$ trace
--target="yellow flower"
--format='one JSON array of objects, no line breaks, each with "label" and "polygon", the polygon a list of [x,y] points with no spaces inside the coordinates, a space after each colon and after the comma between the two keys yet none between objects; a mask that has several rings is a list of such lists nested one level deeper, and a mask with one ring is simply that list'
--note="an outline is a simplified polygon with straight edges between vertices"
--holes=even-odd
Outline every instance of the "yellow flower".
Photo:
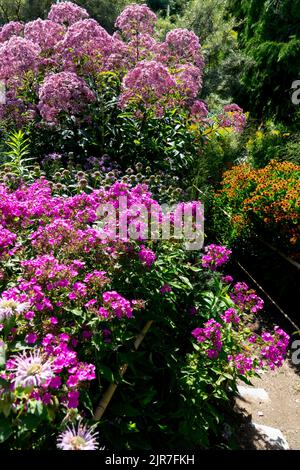
[{"label": "yellow flower", "polygon": [[278,130],[272,130],[270,133],[270,134],[275,135],[280,135],[280,131]]}]

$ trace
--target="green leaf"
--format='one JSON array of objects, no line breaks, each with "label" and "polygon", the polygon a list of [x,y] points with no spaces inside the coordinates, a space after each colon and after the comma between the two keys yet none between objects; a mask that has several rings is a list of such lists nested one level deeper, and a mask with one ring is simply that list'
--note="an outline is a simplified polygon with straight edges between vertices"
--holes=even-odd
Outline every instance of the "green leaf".
[{"label": "green leaf", "polygon": [[200,348],[196,343],[192,343],[193,347],[197,352],[198,350],[199,352]]},{"label": "green leaf", "polygon": [[223,373],[223,376],[228,379],[230,380],[234,380],[234,378],[231,374],[227,373]]},{"label": "green leaf", "polygon": [[100,375],[104,377],[108,382],[113,383],[114,383],[115,380],[113,371],[108,367],[104,365],[101,365]]},{"label": "green leaf", "polygon": [[0,418],[0,443],[2,443],[4,442],[12,435],[13,431],[11,424],[7,419]]},{"label": "green leaf", "polygon": [[0,369],[3,369],[5,366],[6,362],[6,358],[5,343],[0,340]]},{"label": "green leaf", "polygon": [[9,387],[9,385],[7,381],[1,377],[0,378],[0,388],[8,389]]},{"label": "green leaf", "polygon": [[27,415],[22,415],[20,418],[20,424],[22,428],[30,431],[31,430],[36,429],[41,422],[42,421],[42,417],[34,414],[25,414]]},{"label": "green leaf", "polygon": [[80,394],[80,399],[82,403],[89,412],[93,415],[93,404],[91,399],[87,391],[86,390],[82,390]]},{"label": "green leaf", "polygon": [[79,316],[83,318],[85,317],[84,313],[81,309],[75,308],[71,310],[72,314],[76,316]]},{"label": "green leaf", "polygon": [[193,289],[193,287],[190,281],[187,277],[180,275],[179,278],[181,280],[191,289]]}]

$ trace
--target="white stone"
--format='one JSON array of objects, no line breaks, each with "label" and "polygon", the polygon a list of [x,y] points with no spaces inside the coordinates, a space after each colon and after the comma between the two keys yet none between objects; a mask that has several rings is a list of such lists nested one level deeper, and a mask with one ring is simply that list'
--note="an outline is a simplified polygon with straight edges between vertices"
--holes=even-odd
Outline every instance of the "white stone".
[{"label": "white stone", "polygon": [[263,401],[265,401],[269,400],[269,396],[267,392],[262,388],[254,388],[242,386],[238,386],[238,392],[241,397],[246,398],[248,397]]},{"label": "white stone", "polygon": [[256,431],[263,435],[264,439],[273,447],[277,449],[285,450],[289,450],[289,446],[285,438],[280,430],[275,428],[263,425],[257,424],[253,422],[252,421],[252,425],[256,430]]}]

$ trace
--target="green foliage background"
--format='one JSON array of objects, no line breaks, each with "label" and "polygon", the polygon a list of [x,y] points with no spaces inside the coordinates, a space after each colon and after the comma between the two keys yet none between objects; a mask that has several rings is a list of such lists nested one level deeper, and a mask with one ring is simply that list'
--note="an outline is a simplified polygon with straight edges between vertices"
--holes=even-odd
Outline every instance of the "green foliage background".
[{"label": "green foliage background", "polygon": [[229,0],[229,11],[241,21],[238,29],[240,47],[252,60],[251,64],[245,69],[242,78],[244,89],[240,96],[241,100],[246,103],[248,108],[260,118],[273,116],[290,124],[299,120],[299,109],[292,103],[290,93],[292,82],[300,78],[300,0],[245,0],[241,1]]}]

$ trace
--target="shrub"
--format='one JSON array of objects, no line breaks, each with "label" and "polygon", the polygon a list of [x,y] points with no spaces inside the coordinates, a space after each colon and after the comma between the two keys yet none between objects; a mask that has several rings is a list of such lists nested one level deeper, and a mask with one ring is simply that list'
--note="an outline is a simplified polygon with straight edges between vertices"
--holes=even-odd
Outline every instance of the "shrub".
[{"label": "shrub", "polygon": [[[254,336],[244,320],[251,323],[263,303],[244,283],[231,286],[228,276],[223,281],[218,270],[228,259],[230,252],[223,247],[209,246],[202,262],[183,249],[182,240],[171,239],[160,243],[143,240],[141,223],[136,212],[136,204],[142,201],[147,208],[159,206],[143,184],[130,189],[127,185],[117,182],[107,190],[103,188],[69,197],[52,196],[48,181],[41,179],[12,191],[1,184],[0,189],[1,226],[0,235],[1,268],[0,273],[1,370],[0,439],[10,449],[49,449],[66,444],[65,438],[81,425],[88,433],[88,425],[105,387],[120,379],[119,370],[127,363],[129,385],[122,384],[119,407],[114,403],[101,423],[101,443],[114,447],[134,449],[157,446],[157,433],[166,437],[165,445],[171,448],[181,441],[187,448],[191,444],[207,447],[219,421],[218,405],[230,397],[229,386],[234,388],[237,378],[253,375],[258,367],[280,366],[288,338],[279,330],[272,336]],[[101,226],[97,208],[101,202],[118,208],[119,196],[128,197],[127,218],[140,235],[137,240],[125,237],[105,238],[99,234],[110,234],[113,226],[111,221]],[[132,351],[132,340],[149,320],[154,323],[145,341],[145,349],[139,353]],[[185,432],[192,413],[198,418],[189,435]],[[197,342],[193,355],[189,338],[192,330]],[[251,355],[243,350],[247,341],[254,345]],[[134,428],[142,433],[140,441],[128,431]],[[173,396],[172,402],[162,394],[165,386]],[[78,419],[83,419],[73,428],[64,429]],[[166,374],[166,381],[161,381],[159,370]],[[145,353],[153,357],[148,364]],[[200,370],[195,370],[195,364],[201,364]],[[149,377],[145,390],[145,374]]]},{"label": "shrub", "polygon": [[[216,210],[215,223],[221,226],[223,221],[227,219],[225,226],[232,225],[232,237],[235,238],[252,230],[256,233],[263,233],[276,243],[284,246],[287,250],[296,249],[299,243],[299,200],[300,188],[299,183],[300,167],[288,162],[278,162],[273,160],[264,168],[256,170],[247,164],[236,166],[232,170],[225,172],[221,190],[216,195]],[[227,213],[225,217],[220,214],[225,210]],[[218,215],[220,218],[218,223]]]},{"label": "shrub", "polygon": [[[5,80],[7,95],[6,104],[0,106],[0,124],[4,133],[8,129],[22,128],[30,139],[32,156],[39,160],[49,153],[58,152],[66,155],[71,151],[83,159],[97,154],[114,156],[117,150],[119,162],[123,168],[139,161],[141,153],[148,163],[164,167],[187,168],[201,152],[205,152],[204,142],[219,129],[223,127],[239,132],[245,124],[245,116],[239,107],[211,110],[198,98],[201,91],[204,65],[201,46],[198,38],[193,32],[178,28],[168,32],[164,40],[158,40],[155,34],[156,15],[145,5],[129,5],[116,20],[117,32],[111,35],[96,21],[88,17],[85,10],[69,2],[63,2],[52,6],[47,20],[38,19],[25,24],[24,31],[18,23],[10,23],[3,28],[0,54],[3,58],[0,77]],[[199,103],[203,103],[203,109],[199,111]]]},{"label": "shrub", "polygon": [[273,123],[272,121],[268,121],[265,126],[263,126],[251,135],[247,143],[247,149],[250,163],[256,168],[262,168],[272,160],[284,161],[288,161],[295,164],[300,164],[299,143],[299,136],[291,130],[282,125]]}]

